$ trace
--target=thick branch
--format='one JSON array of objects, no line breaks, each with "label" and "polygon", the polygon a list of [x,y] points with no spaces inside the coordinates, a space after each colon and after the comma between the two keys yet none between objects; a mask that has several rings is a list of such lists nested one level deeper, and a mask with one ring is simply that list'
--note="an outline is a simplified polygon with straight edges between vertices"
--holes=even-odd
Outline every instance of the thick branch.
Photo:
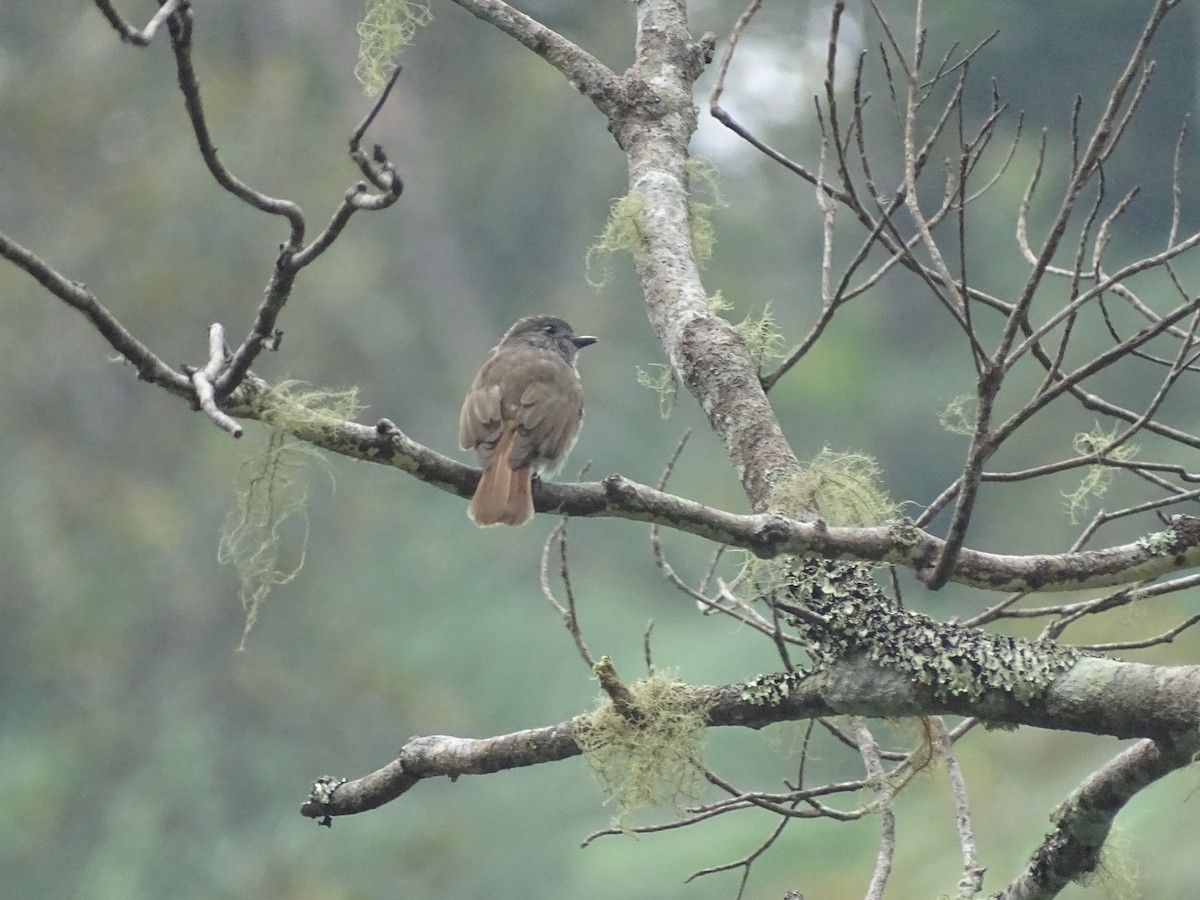
[{"label": "thick branch", "polygon": [[1092,775],[1057,809],[1052,817],[1057,826],[1033,856],[1026,870],[1001,893],[994,896],[1001,900],[1041,900],[1055,897],[1070,883],[1092,873],[1100,862],[1100,854],[1115,817],[1138,792],[1160,779],[1192,763],[1200,746],[1200,742],[1193,736],[1187,740],[1158,742],[1148,739],[1129,747]]},{"label": "thick branch", "polygon": [[642,201],[634,259],[650,321],[675,371],[699,403],[715,432],[720,436],[753,508],[761,511],[771,507],[773,487],[792,478],[800,467],[760,383],[757,366],[733,325],[712,312],[694,253],[687,148],[695,128],[694,83],[712,57],[713,37],[691,40],[683,0],[639,3],[636,61],[626,74],[628,84],[624,101],[611,120],[612,132],[627,155],[630,195]]},{"label": "thick branch", "polygon": [[[976,715],[992,723],[1035,726],[1129,738],[1194,731],[1200,723],[1200,667],[1159,667],[1087,657],[1059,678],[1040,701],[1025,703],[997,689],[975,700],[938,700],[932,688],[860,658],[836,664],[818,676],[799,680],[784,696],[765,697],[759,683],[687,688],[698,707],[707,707],[709,726],[761,728],[774,723],[838,714],[888,717],[949,714]],[[413,738],[400,750],[396,759],[377,771],[338,786],[330,795],[304,803],[301,814],[316,819],[368,811],[395,799],[425,778],[484,774],[567,759],[581,754],[572,734],[587,715],[552,725],[482,740],[437,736]]]}]

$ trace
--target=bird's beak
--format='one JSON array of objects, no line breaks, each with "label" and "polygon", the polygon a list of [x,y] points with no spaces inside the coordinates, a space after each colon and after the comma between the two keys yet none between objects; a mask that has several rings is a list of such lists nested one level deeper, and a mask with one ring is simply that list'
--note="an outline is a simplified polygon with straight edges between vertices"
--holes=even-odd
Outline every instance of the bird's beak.
[{"label": "bird's beak", "polygon": [[598,338],[593,336],[575,336],[570,339],[575,346],[575,347],[580,349],[594,344],[598,342]]}]

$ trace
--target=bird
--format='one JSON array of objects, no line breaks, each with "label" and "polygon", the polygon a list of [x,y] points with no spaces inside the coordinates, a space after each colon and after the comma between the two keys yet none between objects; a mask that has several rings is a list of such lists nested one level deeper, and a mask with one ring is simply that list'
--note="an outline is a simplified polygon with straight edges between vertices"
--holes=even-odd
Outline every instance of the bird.
[{"label": "bird", "polygon": [[520,526],[533,517],[532,478],[552,475],[559,468],[577,439],[583,417],[584,395],[576,364],[577,351],[598,342],[596,336],[576,335],[568,322],[555,316],[539,315],[520,319],[509,328],[476,375],[464,401],[459,418],[459,443],[463,450],[474,450],[483,472],[467,511],[471,520],[480,527],[501,524]]}]

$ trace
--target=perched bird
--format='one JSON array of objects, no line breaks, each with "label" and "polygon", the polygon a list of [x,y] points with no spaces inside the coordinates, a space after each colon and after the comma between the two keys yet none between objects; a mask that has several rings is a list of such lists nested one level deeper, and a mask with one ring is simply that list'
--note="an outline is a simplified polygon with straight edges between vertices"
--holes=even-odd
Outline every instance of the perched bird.
[{"label": "perched bird", "polygon": [[509,328],[473,381],[460,412],[459,439],[462,449],[474,449],[483,472],[467,513],[478,526],[524,524],[534,514],[531,477],[554,474],[575,442],[583,418],[584,396],[575,363],[578,350],[597,342],[597,337],[575,335],[569,323],[551,315],[522,318]]}]

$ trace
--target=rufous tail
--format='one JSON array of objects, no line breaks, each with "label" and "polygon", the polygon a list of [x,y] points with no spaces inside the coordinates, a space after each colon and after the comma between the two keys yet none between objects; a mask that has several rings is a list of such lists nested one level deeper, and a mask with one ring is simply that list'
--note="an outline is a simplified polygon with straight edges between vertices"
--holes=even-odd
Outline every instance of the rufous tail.
[{"label": "rufous tail", "polygon": [[468,515],[475,524],[482,526],[501,524],[519,526],[528,521],[534,514],[531,485],[531,474],[528,466],[515,469],[509,468],[508,461],[513,436],[509,432],[500,439],[495,453],[484,470],[468,509]]}]

